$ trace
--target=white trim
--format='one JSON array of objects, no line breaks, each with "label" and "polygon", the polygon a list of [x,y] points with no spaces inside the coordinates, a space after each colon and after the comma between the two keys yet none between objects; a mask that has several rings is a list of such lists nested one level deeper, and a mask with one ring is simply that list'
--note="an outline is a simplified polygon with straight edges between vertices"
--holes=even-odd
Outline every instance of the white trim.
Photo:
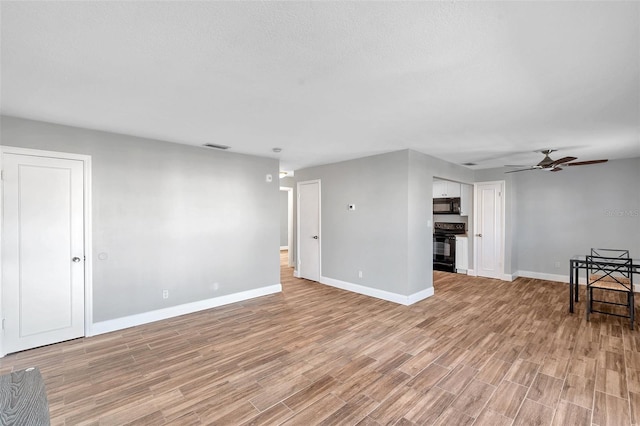
[{"label": "white trim", "polygon": [[[287,246],[281,246],[279,250],[287,250],[291,247],[293,247],[293,187],[285,187],[281,186],[280,189],[282,191],[287,191],[287,234]],[[288,266],[290,267],[294,266],[293,256],[289,252],[288,261]]]},{"label": "white trim", "polygon": [[408,296],[387,291],[364,286],[339,280],[321,276],[320,279],[320,283],[344,290],[384,300],[407,306],[432,296],[434,295],[434,291],[433,287],[428,288]]},{"label": "white trim", "polygon": [[299,274],[294,276],[301,279],[298,269],[300,265],[299,263],[300,243],[300,186],[306,184],[318,183],[318,235],[319,239],[318,254],[318,259],[319,279],[322,278],[322,221],[322,208],[321,203],[322,199],[321,192],[321,180],[319,179],[297,182],[296,186],[297,200],[297,206],[296,213],[297,211],[296,236],[296,247],[295,254],[296,260],[295,265],[295,271]]},{"label": "white trim", "polygon": [[281,292],[282,288],[281,284],[268,286],[259,288],[232,294],[185,304],[179,305],[157,310],[115,319],[100,322],[93,324],[93,335],[97,335],[120,330],[153,322],[171,318],[221,306],[276,293]]},{"label": "white trim", "polygon": [[[559,282],[564,283],[569,283],[570,277],[567,275],[552,274],[536,272],[528,271],[518,271],[514,274],[515,278],[520,277],[539,279],[542,280]],[[579,285],[586,285],[586,277],[579,277],[578,282]],[[640,284],[634,284],[634,292],[640,292]]]},{"label": "white trim", "polygon": [[[514,275],[517,277],[531,278],[549,281],[554,281],[564,283],[569,283],[570,280],[568,275],[553,274],[537,272],[529,271],[517,271]],[[586,280],[584,277],[580,277],[578,282],[582,285],[586,285]]]},{"label": "white trim", "polygon": [[499,279],[503,281],[507,281],[512,282],[516,277],[517,279],[517,275],[513,274],[502,274]]},{"label": "white trim", "polygon": [[296,278],[301,278],[299,272],[295,269],[294,268],[293,275]]},{"label": "white trim", "polygon": [[474,269],[468,269],[467,271],[467,275],[472,276],[477,276],[477,275]]},{"label": "white trim", "polygon": [[87,156],[86,160],[84,160],[85,172],[84,177],[85,181],[84,198],[84,223],[85,227],[84,231],[85,239],[84,256],[85,264],[85,336],[92,336],[93,312],[93,284],[92,279],[93,275],[92,234],[92,167],[91,156]]},{"label": "white trim", "polygon": [[[518,271],[513,274],[509,275],[507,274],[503,275],[503,280],[508,281],[513,281],[519,277],[536,279],[555,282],[564,283],[569,283],[570,280],[568,275],[553,274],[537,272],[527,271]],[[586,285],[586,278],[582,277],[579,277],[578,284],[581,285]],[[634,284],[634,292],[640,292],[640,284]]]},{"label": "white trim", "polygon": [[[76,160],[83,162],[83,170],[84,180],[83,184],[84,214],[84,254],[85,260],[84,264],[85,268],[84,279],[85,283],[84,288],[84,336],[90,336],[92,331],[93,315],[92,246],[92,169],[91,156],[82,154],[24,148],[0,145],[0,167],[3,154],[8,154],[25,155],[41,157],[47,157]],[[1,269],[1,262],[0,265],[0,318],[3,317],[1,296],[2,292]],[[0,357],[5,355],[3,348],[4,330],[0,335]],[[0,189],[0,207],[2,207],[2,192]],[[2,230],[0,227],[0,242],[2,237]]]},{"label": "white trim", "polygon": [[408,303],[405,305],[411,305],[420,301],[428,298],[434,295],[434,289],[435,288],[431,287],[421,291],[408,296],[406,296],[407,300]]}]

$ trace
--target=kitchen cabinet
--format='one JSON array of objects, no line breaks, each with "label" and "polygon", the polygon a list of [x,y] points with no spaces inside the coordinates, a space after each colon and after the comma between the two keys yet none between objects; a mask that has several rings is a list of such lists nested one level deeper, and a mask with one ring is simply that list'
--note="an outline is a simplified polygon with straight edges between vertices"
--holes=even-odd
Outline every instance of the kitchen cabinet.
[{"label": "kitchen cabinet", "polygon": [[470,216],[473,208],[472,195],[472,186],[467,184],[460,184],[460,196],[461,200],[460,207],[460,216]]},{"label": "kitchen cabinet", "polygon": [[468,269],[468,237],[464,236],[456,236],[455,260],[455,264],[456,272],[459,273],[466,274]]},{"label": "kitchen cabinet", "polygon": [[433,198],[455,198],[461,196],[461,188],[459,183],[450,181],[442,180],[435,180],[433,183]]}]

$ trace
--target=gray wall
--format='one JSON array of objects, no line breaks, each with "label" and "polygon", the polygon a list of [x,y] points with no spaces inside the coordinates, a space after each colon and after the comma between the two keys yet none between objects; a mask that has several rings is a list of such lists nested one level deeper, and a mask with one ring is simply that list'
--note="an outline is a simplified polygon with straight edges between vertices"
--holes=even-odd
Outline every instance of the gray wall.
[{"label": "gray wall", "polygon": [[[432,218],[432,184],[434,176],[465,183],[473,182],[473,171],[415,151],[405,150],[295,171],[295,181],[321,179],[322,221],[322,276],[404,295],[410,295],[432,286],[432,228],[427,225]],[[347,211],[348,204],[356,204],[356,211]],[[358,270],[363,270],[363,278],[358,278]]]},{"label": "gray wall", "polygon": [[407,259],[408,279],[408,294],[412,294],[433,286],[433,228],[428,221],[431,216],[433,203],[432,199],[433,181],[433,176],[430,172],[429,157],[415,151],[408,151],[408,219],[407,225],[408,233],[408,255]]},{"label": "gray wall", "polygon": [[568,275],[568,260],[571,255],[588,253],[591,247],[616,248],[629,248],[633,257],[640,257],[640,158],[613,160],[603,164],[575,167],[556,173],[532,172],[514,173],[515,201],[517,208],[513,213],[516,217],[514,234],[517,239],[517,270],[553,274]]},{"label": "gray wall", "polygon": [[[295,178],[297,182],[321,178],[321,232],[322,255],[321,275],[326,277],[401,294],[407,294],[407,177],[408,157],[405,151],[375,156],[296,171]],[[356,211],[348,211],[348,204],[356,204]],[[363,271],[363,277],[358,279],[358,271]]]},{"label": "gray wall", "polygon": [[519,271],[568,276],[568,259],[573,255],[586,253],[593,247],[628,248],[635,257],[640,257],[640,191],[638,187],[640,180],[640,157],[630,159],[612,160],[605,164],[574,167],[555,173],[540,172],[536,171],[505,174],[506,169],[502,168],[475,171],[476,181],[506,180],[506,208],[505,221],[506,229],[506,262],[505,273],[515,274]]},{"label": "gray wall", "polygon": [[280,203],[279,207],[280,223],[280,247],[288,246],[288,191],[282,190],[280,192]]},{"label": "gray wall", "polygon": [[[1,141],[3,145],[92,155],[93,264],[94,322],[102,321],[272,285],[279,283],[279,189],[277,160],[216,151],[110,133],[57,125],[9,117],[1,117]],[[169,299],[162,300],[162,289],[169,289]],[[265,183],[265,174],[273,174],[273,183]],[[102,252],[109,257],[105,260],[97,259]]]}]

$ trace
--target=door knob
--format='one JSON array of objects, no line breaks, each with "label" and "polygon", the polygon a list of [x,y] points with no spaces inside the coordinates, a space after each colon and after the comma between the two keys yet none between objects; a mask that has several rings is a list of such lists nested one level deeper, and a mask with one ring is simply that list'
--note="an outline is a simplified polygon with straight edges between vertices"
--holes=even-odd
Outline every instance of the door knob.
[{"label": "door knob", "polygon": [[482,235],[480,232],[479,234],[475,234],[475,236],[480,237],[482,237]]},{"label": "door knob", "polygon": [[78,257],[73,257],[72,260],[74,263],[78,263],[82,260]]},{"label": "door knob", "polygon": [[318,236],[316,235],[312,237],[312,238],[317,240],[318,238]]}]

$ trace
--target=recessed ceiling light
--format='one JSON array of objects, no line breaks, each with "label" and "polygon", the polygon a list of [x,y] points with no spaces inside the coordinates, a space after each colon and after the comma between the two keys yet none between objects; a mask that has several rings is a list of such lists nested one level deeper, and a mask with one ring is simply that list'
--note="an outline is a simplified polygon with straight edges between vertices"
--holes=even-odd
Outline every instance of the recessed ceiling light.
[{"label": "recessed ceiling light", "polygon": [[478,164],[476,163],[468,162],[466,163],[462,163],[462,165],[467,166],[475,166]]},{"label": "recessed ceiling light", "polygon": [[276,147],[275,147],[271,150],[275,153],[280,153],[282,150],[282,148]]}]

